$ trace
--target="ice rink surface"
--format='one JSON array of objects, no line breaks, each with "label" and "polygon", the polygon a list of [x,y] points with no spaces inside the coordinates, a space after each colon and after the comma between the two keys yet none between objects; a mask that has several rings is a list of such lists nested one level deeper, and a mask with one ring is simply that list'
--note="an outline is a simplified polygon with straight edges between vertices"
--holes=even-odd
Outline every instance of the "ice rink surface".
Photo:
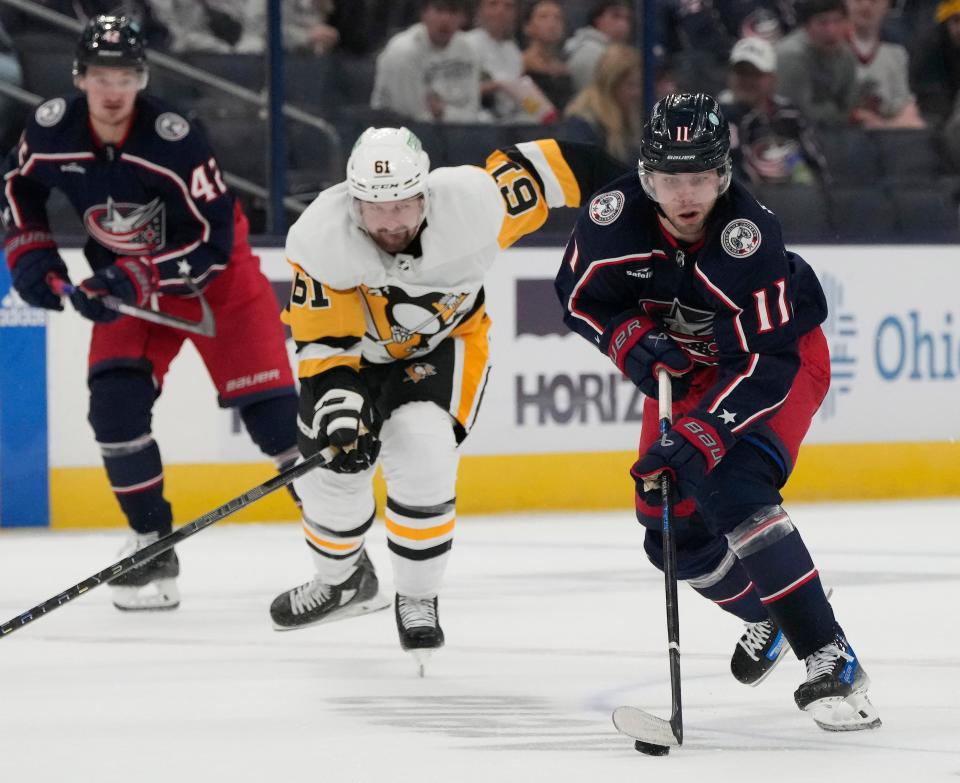
[{"label": "ice rink surface", "polygon": [[[448,646],[435,655],[425,679],[416,678],[413,661],[399,649],[392,610],[305,630],[273,632],[266,609],[275,594],[310,577],[309,557],[296,525],[217,525],[180,544],[182,605],[177,611],[142,615],[116,612],[104,586],[0,640],[0,740],[3,779],[17,783],[111,781],[269,781],[273,783],[407,783],[645,781],[712,783],[716,781],[932,781],[960,779],[960,502],[907,502],[864,505],[791,507],[826,583],[835,587],[833,605],[873,681],[871,696],[885,724],[877,731],[829,735],[793,706],[792,692],[803,678],[802,665],[791,656],[757,689],[735,682],[727,666],[742,625],[681,585],[680,606],[685,743],[663,759],[642,756],[612,726],[609,713],[620,704],[637,705],[666,717],[670,710],[662,575],[643,558],[640,532],[629,513],[461,518],[440,609]],[[4,532],[0,536],[0,619],[6,620],[116,561],[122,532]],[[385,592],[393,593],[382,523],[370,534],[369,547]]]}]

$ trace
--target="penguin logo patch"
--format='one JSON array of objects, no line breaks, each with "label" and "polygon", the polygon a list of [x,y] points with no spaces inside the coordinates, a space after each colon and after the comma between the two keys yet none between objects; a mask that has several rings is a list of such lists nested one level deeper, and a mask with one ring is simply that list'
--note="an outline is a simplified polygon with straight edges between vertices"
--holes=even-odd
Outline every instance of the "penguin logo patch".
[{"label": "penguin logo patch", "polygon": [[165,112],[157,117],[155,124],[155,128],[158,135],[164,140],[174,142],[183,139],[189,132],[189,123],[181,116],[173,112]]},{"label": "penguin logo patch", "polygon": [[589,208],[589,215],[591,220],[598,225],[608,225],[617,219],[621,213],[625,202],[624,194],[618,190],[601,194],[595,197],[591,202]]},{"label": "penguin logo patch", "polygon": [[761,242],[761,234],[759,229],[752,221],[744,219],[736,219],[727,224],[721,234],[721,244],[724,251],[732,257],[740,259],[747,258],[756,252]]},{"label": "penguin logo patch", "polygon": [[45,102],[37,108],[35,115],[35,119],[40,126],[49,128],[58,123],[65,113],[66,103],[65,98],[55,98]]},{"label": "penguin logo patch", "polygon": [[430,363],[419,362],[408,366],[405,369],[406,376],[404,382],[418,383],[427,378],[436,375],[436,368]]}]

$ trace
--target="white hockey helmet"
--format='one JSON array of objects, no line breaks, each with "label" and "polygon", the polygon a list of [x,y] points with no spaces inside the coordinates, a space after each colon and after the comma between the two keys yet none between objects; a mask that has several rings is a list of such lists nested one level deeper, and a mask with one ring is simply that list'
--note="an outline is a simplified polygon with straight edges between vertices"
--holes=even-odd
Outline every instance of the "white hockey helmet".
[{"label": "white hockey helmet", "polygon": [[358,200],[370,202],[382,202],[399,201],[420,195],[427,196],[427,178],[430,166],[428,154],[424,151],[418,137],[405,127],[395,128],[376,128],[370,127],[363,132],[355,144],[347,163],[347,181],[349,194]]}]

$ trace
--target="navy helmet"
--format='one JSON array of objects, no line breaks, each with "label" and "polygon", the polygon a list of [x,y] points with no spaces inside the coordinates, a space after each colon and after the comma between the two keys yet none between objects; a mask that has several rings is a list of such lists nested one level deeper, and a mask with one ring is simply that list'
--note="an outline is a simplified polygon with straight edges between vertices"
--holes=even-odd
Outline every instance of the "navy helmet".
[{"label": "navy helmet", "polygon": [[98,15],[89,19],[82,32],[77,44],[73,69],[73,76],[83,76],[88,66],[119,67],[131,67],[145,73],[147,68],[145,40],[138,22],[125,16]]}]

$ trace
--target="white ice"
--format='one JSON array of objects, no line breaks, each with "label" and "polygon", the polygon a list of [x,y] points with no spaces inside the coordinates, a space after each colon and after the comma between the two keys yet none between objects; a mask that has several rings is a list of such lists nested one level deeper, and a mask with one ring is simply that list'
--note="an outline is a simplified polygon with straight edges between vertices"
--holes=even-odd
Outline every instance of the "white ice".
[{"label": "white ice", "polygon": [[[834,586],[834,607],[873,681],[871,696],[885,724],[878,731],[838,734],[823,733],[792,701],[792,692],[803,678],[802,665],[791,656],[757,689],[738,684],[729,673],[729,658],[742,626],[682,585],[680,609],[685,742],[664,758],[642,756],[611,725],[610,712],[621,703],[670,715],[662,576],[643,557],[640,532],[629,514],[553,514],[461,519],[440,607],[448,646],[434,656],[425,679],[416,678],[413,660],[398,648],[392,610],[295,632],[273,632],[266,609],[275,594],[309,578],[309,559],[296,525],[231,525],[223,521],[180,544],[182,605],[177,611],[144,615],[117,612],[104,586],[0,639],[0,778],[18,783],[110,781],[203,781],[291,783],[401,783],[641,781],[910,781],[956,780],[960,772],[960,636],[957,603],[960,593],[960,503],[947,501],[792,507],[792,511],[827,584]],[[0,535],[0,620],[13,617],[115,561],[122,532],[5,532]],[[377,524],[368,542],[385,591],[393,595],[382,525]]]}]

